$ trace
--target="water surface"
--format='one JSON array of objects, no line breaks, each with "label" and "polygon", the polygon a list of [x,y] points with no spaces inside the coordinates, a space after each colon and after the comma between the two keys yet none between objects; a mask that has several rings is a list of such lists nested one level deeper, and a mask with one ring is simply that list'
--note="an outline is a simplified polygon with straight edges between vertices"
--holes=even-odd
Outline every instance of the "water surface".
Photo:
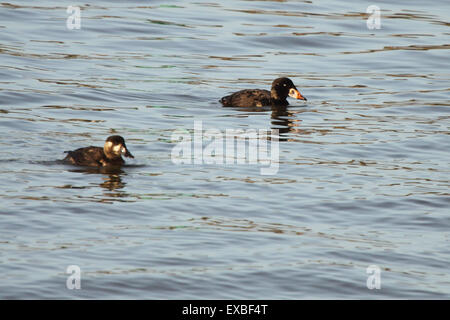
[{"label": "water surface", "polygon": [[[12,1],[0,3],[0,275],[0,298],[7,299],[61,298],[66,299],[349,299],[450,298],[448,263],[450,259],[449,134],[449,7],[447,1],[401,3],[358,1],[206,1],[85,1],[81,6],[81,29],[66,29],[68,1]],[[276,175],[260,175],[261,165],[173,164],[171,157],[175,129],[193,131],[195,121],[201,121],[204,129],[279,129],[279,169]],[[290,77],[309,101],[291,101],[288,108],[224,109],[217,100],[228,93],[245,88],[269,88],[273,79],[282,76]],[[89,170],[58,163],[66,150],[101,144],[111,134],[122,134],[135,158],[119,170]],[[66,267],[77,264],[81,270],[81,290],[66,289]],[[381,270],[381,289],[369,290],[366,285],[368,265],[378,265]],[[374,4],[381,8],[381,29],[368,30],[366,8]]]}]

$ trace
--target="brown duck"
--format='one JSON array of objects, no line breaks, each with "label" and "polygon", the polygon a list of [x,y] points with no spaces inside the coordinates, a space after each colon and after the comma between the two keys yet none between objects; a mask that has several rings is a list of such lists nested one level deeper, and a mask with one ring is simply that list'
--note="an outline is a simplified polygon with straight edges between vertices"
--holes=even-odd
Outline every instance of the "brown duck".
[{"label": "brown duck", "polygon": [[296,99],[307,100],[304,96],[302,96],[292,81],[288,78],[282,77],[284,78],[278,78],[274,80],[270,91],[259,89],[245,89],[224,97],[220,101],[225,107],[259,107],[273,105],[287,106],[290,103],[286,100],[288,96]]},{"label": "brown duck", "polygon": [[126,157],[135,158],[127,149],[124,138],[118,135],[114,135],[107,138],[103,148],[92,146],[77,149],[73,151],[64,151],[69,154],[62,160],[75,165],[86,166],[106,167],[107,166],[122,166],[125,162],[122,157],[123,154]]}]

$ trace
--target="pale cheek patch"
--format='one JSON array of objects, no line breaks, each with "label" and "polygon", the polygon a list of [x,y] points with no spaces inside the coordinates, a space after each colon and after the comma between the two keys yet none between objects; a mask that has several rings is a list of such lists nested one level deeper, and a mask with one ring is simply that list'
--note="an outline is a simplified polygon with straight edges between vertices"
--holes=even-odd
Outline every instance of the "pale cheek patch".
[{"label": "pale cheek patch", "polygon": [[122,147],[121,145],[117,145],[113,147],[113,152],[116,153],[121,153],[122,151]]},{"label": "pale cheek patch", "polygon": [[109,141],[105,143],[105,148],[107,149],[111,149],[113,145],[112,142]]}]

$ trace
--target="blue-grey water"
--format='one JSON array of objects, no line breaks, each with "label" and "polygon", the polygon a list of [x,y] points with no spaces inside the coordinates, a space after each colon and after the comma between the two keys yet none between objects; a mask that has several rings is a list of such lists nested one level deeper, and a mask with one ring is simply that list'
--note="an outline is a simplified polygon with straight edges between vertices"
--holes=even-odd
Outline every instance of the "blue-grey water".
[{"label": "blue-grey water", "polygon": [[[381,299],[450,299],[450,199],[449,188],[450,42],[449,1],[329,1],[242,1],[10,1],[0,3],[0,299],[20,299]],[[261,175],[261,164],[175,164],[171,155],[177,143],[172,137],[176,129],[192,134],[195,120],[206,130],[248,129],[279,130],[279,168],[275,175]],[[292,79],[308,102],[291,100],[288,108],[225,109],[218,101],[222,96],[243,88],[269,88],[273,79],[284,75]],[[60,163],[65,151],[92,145],[101,146],[108,135],[121,134],[135,157],[119,170],[89,170]],[[380,29],[368,29],[366,8],[376,4],[381,10]],[[81,290],[67,288],[69,265],[79,266]],[[69,5],[81,8],[80,29],[68,29]],[[380,268],[380,289],[367,289],[370,264]]]}]

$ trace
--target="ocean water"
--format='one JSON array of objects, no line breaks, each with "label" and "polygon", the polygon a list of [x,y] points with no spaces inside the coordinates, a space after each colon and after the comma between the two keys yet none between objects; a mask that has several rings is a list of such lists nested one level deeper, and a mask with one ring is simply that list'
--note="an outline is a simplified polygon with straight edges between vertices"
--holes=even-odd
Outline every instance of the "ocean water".
[{"label": "ocean water", "polygon": [[[404,1],[393,4],[389,1],[199,1],[12,1],[0,3],[0,267],[0,299],[450,299],[450,196],[449,192],[450,38],[448,1]],[[227,153],[225,163],[200,160],[181,164],[172,156],[179,143],[175,134],[218,133],[216,141],[226,142],[226,130],[269,133],[272,137],[257,136],[268,145],[275,171],[268,175],[261,174],[268,162],[251,163],[247,158]],[[309,101],[290,100],[289,107],[225,108],[218,102],[221,97],[244,88],[270,88],[273,78],[288,76]],[[122,169],[101,170],[76,167],[61,163],[65,151],[92,145],[101,146],[111,134],[123,135],[133,156]],[[367,9],[371,4],[380,7],[379,29],[369,29]],[[80,6],[80,29],[76,25],[68,6]],[[367,281],[378,274],[380,287],[369,290]],[[69,289],[73,277],[79,275],[80,289]],[[197,147],[204,150],[208,142],[206,138]],[[78,273],[67,272],[71,265],[77,266]],[[374,266],[379,272],[372,274],[368,266]]]}]

